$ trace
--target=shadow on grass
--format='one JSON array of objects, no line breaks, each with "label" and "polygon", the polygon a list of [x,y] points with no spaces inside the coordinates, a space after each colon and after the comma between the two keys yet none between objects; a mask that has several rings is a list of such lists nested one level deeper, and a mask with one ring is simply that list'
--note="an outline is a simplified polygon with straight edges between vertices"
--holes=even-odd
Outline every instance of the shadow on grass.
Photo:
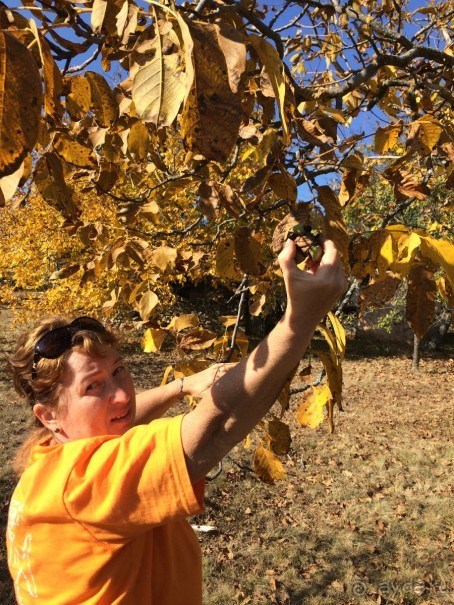
[{"label": "shadow on grass", "polygon": [[6,530],[9,502],[16,484],[16,477],[11,473],[6,473],[0,480],[0,522],[1,526],[0,543],[0,601],[1,605],[16,605],[12,580],[8,569],[6,547]]}]

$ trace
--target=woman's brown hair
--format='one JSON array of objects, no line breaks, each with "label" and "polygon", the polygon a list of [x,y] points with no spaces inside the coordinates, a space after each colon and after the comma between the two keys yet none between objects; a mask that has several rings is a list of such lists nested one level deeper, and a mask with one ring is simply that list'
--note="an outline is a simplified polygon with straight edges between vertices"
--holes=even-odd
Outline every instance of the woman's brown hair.
[{"label": "woman's brown hair", "polygon": [[[71,319],[55,317],[44,319],[31,330],[22,334],[18,339],[14,350],[8,361],[9,370],[12,376],[14,387],[19,396],[24,399],[32,412],[34,404],[39,403],[62,412],[59,398],[61,390],[61,382],[66,366],[66,362],[72,350],[81,350],[94,357],[100,356],[102,345],[115,346],[118,342],[117,337],[110,331],[106,329],[101,331],[79,330],[72,332],[71,347],[60,356],[55,359],[40,358],[34,366],[35,345],[43,335],[57,328],[69,326]],[[14,470],[20,475],[27,464],[31,449],[46,437],[52,434],[35,416],[35,428],[18,450],[13,463]]]}]

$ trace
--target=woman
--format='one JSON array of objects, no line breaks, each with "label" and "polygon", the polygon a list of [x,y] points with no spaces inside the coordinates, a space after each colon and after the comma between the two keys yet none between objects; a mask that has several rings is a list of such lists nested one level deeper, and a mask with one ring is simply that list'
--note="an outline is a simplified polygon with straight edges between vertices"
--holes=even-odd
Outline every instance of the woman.
[{"label": "woman", "polygon": [[[205,474],[251,431],[275,401],[287,377],[300,360],[317,325],[345,288],[345,279],[334,244],[326,242],[320,264],[309,272],[301,272],[294,263],[295,245],[290,240],[279,257],[288,297],[287,308],[282,320],[249,356],[219,378],[217,368],[135,396],[133,383],[115,346],[115,338],[98,322],[90,318],[42,323],[31,333],[21,338],[11,361],[16,390],[30,403],[42,433],[31,452],[11,502],[8,526],[8,560],[19,604],[38,603],[62,605],[66,603],[152,605],[201,605],[201,564],[200,547],[185,517],[201,512]],[[189,413],[172,418],[159,418],[182,394],[202,395],[199,405]]]}]

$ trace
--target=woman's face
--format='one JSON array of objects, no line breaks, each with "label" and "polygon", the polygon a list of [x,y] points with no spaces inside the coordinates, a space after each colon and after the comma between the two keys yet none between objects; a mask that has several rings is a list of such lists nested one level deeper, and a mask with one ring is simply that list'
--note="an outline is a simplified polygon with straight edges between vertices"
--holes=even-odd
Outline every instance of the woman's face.
[{"label": "woman's face", "polygon": [[58,441],[70,441],[82,438],[104,435],[122,435],[134,425],[136,412],[135,393],[133,382],[121,356],[114,348],[104,346],[102,357],[91,357],[85,353],[77,350],[72,351],[68,359],[62,382],[62,388],[60,397],[58,423],[60,430]]}]

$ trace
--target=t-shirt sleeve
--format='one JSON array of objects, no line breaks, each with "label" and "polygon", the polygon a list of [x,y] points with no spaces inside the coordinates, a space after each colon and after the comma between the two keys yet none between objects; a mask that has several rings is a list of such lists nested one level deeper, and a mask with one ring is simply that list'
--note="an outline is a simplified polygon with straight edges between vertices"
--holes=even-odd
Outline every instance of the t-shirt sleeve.
[{"label": "t-shirt sleeve", "polygon": [[192,486],[188,473],[181,438],[181,426],[183,415],[175,417],[156,420],[149,424],[135,427],[120,437],[87,443],[78,456],[66,484],[64,495],[65,505],[70,516],[83,525],[100,539],[130,538],[142,532],[175,519],[199,513],[202,509],[204,489],[204,480]]}]

